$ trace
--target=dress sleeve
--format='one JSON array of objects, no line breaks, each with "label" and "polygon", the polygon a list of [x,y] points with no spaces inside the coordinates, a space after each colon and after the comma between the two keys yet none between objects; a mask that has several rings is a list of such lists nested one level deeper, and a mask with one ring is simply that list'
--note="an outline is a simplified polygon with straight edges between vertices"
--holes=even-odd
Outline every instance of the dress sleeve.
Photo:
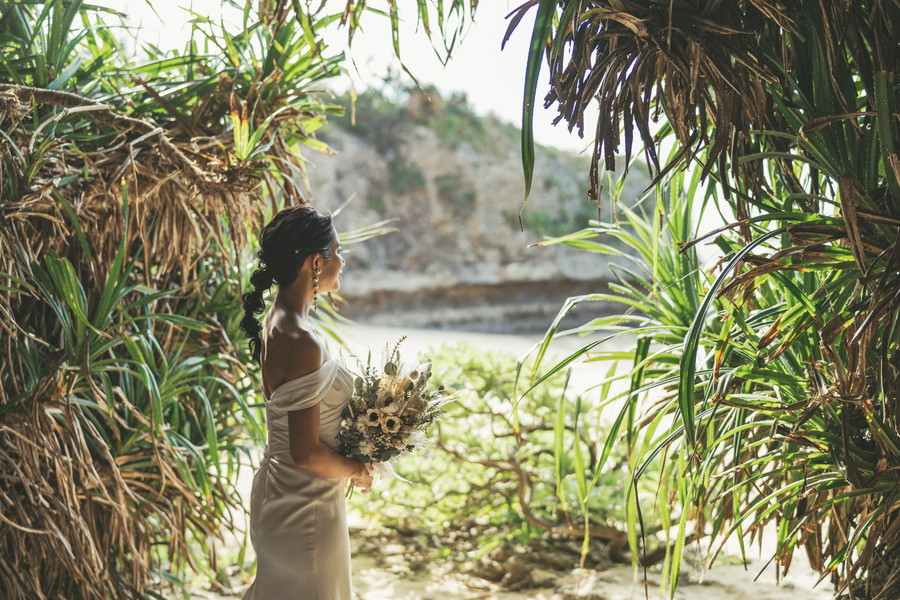
[{"label": "dress sleeve", "polygon": [[270,398],[270,408],[280,413],[286,413],[290,411],[302,410],[311,407],[320,402],[330,389],[338,372],[338,365],[333,359],[326,362],[317,370],[297,378],[289,380],[277,388]]}]

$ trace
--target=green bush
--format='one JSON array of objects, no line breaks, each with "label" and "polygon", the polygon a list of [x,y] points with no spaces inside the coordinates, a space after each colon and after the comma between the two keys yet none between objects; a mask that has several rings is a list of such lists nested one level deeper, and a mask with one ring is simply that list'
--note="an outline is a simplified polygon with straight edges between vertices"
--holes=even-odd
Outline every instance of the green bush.
[{"label": "green bush", "polygon": [[388,162],[388,167],[390,175],[390,190],[396,193],[401,193],[420,190],[424,188],[426,181],[424,172],[415,165],[409,163],[399,156],[394,156]]},{"label": "green bush", "polygon": [[[566,377],[560,372],[516,403],[516,357],[511,354],[484,351],[470,345],[445,346],[427,355],[434,363],[432,382],[456,393],[455,400],[447,405],[447,413],[429,434],[435,444],[397,460],[395,470],[413,483],[390,480],[377,482],[371,495],[352,499],[351,504],[367,515],[375,515],[381,524],[402,529],[424,530],[439,535],[443,532],[475,531],[486,538],[526,541],[549,530],[581,539],[586,523],[598,530],[612,530],[625,521],[624,507],[626,483],[622,469],[611,469],[604,472],[586,503],[582,504],[578,470],[587,480],[593,476],[600,441],[606,438],[604,428],[597,422],[597,409],[566,389]],[[586,460],[580,464],[572,459],[575,444]],[[614,455],[609,462],[621,465],[625,457]]]},{"label": "green bush", "polygon": [[468,210],[473,208],[475,203],[476,197],[475,190],[463,184],[460,177],[454,174],[445,174],[435,178],[435,183],[440,197],[449,202],[454,206],[461,209]]}]

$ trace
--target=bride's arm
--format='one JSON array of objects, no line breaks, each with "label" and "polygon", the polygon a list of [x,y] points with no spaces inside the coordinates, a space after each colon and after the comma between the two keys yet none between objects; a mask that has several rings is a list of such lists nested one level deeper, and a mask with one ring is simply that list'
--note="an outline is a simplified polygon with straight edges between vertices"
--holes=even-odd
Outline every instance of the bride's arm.
[{"label": "bride's arm", "polygon": [[288,412],[289,439],[291,458],[296,466],[307,470],[321,477],[332,478],[348,477],[365,489],[371,485],[371,478],[364,464],[339,455],[319,441],[319,403],[302,410]]},{"label": "bride's arm", "polygon": [[[292,460],[296,466],[307,470],[319,476],[329,478],[349,477],[366,492],[370,488],[372,479],[364,464],[341,456],[319,442],[319,403],[307,408],[288,412],[289,447]],[[324,356],[322,350],[315,338],[308,332],[300,330],[274,336],[268,340],[268,357],[267,366],[271,367],[280,381],[287,381],[310,373],[322,367]]]}]

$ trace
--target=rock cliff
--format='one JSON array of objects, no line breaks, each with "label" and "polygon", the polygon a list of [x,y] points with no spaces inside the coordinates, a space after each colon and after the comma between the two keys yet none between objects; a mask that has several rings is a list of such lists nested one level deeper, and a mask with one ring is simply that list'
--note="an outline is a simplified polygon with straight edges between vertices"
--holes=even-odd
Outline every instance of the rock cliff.
[{"label": "rock cliff", "polygon": [[[345,204],[335,220],[339,230],[349,230],[392,218],[397,231],[348,248],[342,295],[349,301],[343,312],[354,318],[378,324],[403,323],[409,326],[438,327],[495,331],[532,331],[544,329],[567,296],[603,289],[608,278],[608,257],[560,246],[528,247],[531,243],[580,229],[598,215],[598,207],[586,198],[589,158],[548,148],[537,147],[533,190],[523,213],[524,231],[520,230],[518,212],[524,190],[517,128],[492,117],[476,116],[461,98],[443,99],[434,92],[414,90],[397,103],[376,92],[358,97],[355,124],[347,117],[334,120],[320,135],[337,153],[310,157],[308,172],[315,205],[333,211]],[[634,198],[644,184],[640,177],[622,198]]]}]

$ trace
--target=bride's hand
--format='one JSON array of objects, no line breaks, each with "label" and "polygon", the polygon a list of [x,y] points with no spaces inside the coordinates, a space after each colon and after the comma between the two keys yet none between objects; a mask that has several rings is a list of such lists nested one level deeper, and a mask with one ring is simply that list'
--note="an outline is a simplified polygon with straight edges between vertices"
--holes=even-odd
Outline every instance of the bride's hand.
[{"label": "bride's hand", "polygon": [[359,487],[362,493],[367,493],[371,490],[372,482],[372,476],[369,469],[369,465],[360,463],[360,469],[350,478],[354,486]]}]

